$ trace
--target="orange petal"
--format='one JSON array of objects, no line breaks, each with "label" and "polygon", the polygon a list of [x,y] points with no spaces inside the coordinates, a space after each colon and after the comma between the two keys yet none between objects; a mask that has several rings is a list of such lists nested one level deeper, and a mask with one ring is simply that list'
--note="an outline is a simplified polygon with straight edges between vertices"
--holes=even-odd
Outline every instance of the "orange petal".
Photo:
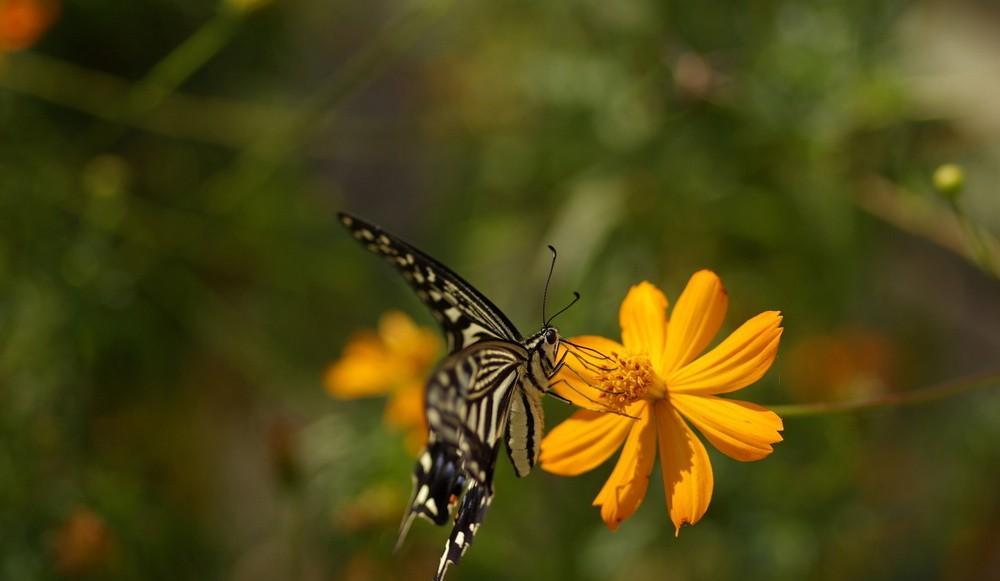
[{"label": "orange petal", "polygon": [[543,470],[564,476],[574,476],[593,469],[605,461],[621,446],[633,424],[633,420],[619,415],[583,410],[575,412],[571,417],[554,428],[543,440],[540,458]]},{"label": "orange petal", "polygon": [[619,318],[624,346],[631,352],[647,354],[655,370],[659,369],[666,338],[666,310],[668,302],[664,294],[651,283],[645,281],[631,288],[620,306]]},{"label": "orange petal", "polygon": [[649,402],[640,402],[629,412],[638,417],[632,424],[620,457],[613,471],[593,502],[593,506],[600,506],[602,518],[609,529],[616,530],[620,523],[631,516],[642,502],[648,486],[649,477],[655,456],[656,442],[655,436],[656,430]]},{"label": "orange petal", "polygon": [[388,352],[414,365],[414,368],[422,373],[428,370],[432,361],[438,357],[441,349],[439,340],[436,334],[429,329],[419,326],[406,314],[400,311],[388,311],[379,318],[378,333]]},{"label": "orange petal", "polygon": [[728,297],[720,279],[715,273],[707,270],[701,270],[692,276],[674,306],[670,319],[661,375],[666,376],[671,372],[689,362],[702,352],[718,331],[723,321],[728,305]]},{"label": "orange petal", "polygon": [[424,382],[414,380],[404,384],[398,389],[394,391],[386,406],[384,418],[388,425],[403,429],[408,429],[415,426],[421,427],[425,424],[424,401]]},{"label": "orange petal", "polygon": [[328,368],[325,377],[325,386],[331,395],[341,398],[353,398],[384,394],[391,390],[395,382],[403,379],[399,367],[376,336],[369,332],[361,332],[352,337],[344,349],[342,356]]},{"label": "orange petal", "polygon": [[669,375],[667,383],[672,393],[720,394],[738,390],[757,381],[767,372],[774,360],[782,331],[780,312],[769,311],[760,314],[745,323],[715,348]]},{"label": "orange petal", "polygon": [[714,479],[712,469],[706,449],[694,433],[666,400],[655,403],[656,428],[659,439],[659,453],[667,509],[675,528],[675,534],[679,534],[682,524],[696,524],[706,511],[710,503],[714,485]]},{"label": "orange petal", "polygon": [[[601,392],[596,389],[597,385],[596,376],[588,366],[593,367],[602,365],[603,361],[600,357],[585,350],[592,349],[609,356],[613,353],[620,353],[624,351],[624,346],[614,341],[598,336],[589,336],[570,337],[569,341],[581,346],[586,349],[575,349],[570,346],[560,346],[563,350],[568,349],[572,352],[566,359],[563,367],[551,383],[555,392],[582,408],[603,409],[604,405],[600,400]],[[578,353],[578,357],[572,353]]]},{"label": "orange petal", "polygon": [[423,450],[427,442],[428,431],[427,431],[426,427],[418,428],[414,428],[406,430],[405,439],[405,446],[412,457],[417,458]]},{"label": "orange petal", "polygon": [[733,459],[741,461],[752,461],[761,459],[773,452],[772,444],[783,440],[779,433],[783,428],[782,420],[777,414],[765,408],[752,403],[709,396],[671,394],[671,403],[681,414],[694,424],[709,441],[719,450]]},{"label": "orange petal", "polygon": [[384,422],[389,425],[405,431],[407,448],[415,457],[420,452],[426,442],[427,434],[427,428],[424,407],[424,382],[420,380],[414,380],[404,384],[392,394],[386,406],[384,413]]}]

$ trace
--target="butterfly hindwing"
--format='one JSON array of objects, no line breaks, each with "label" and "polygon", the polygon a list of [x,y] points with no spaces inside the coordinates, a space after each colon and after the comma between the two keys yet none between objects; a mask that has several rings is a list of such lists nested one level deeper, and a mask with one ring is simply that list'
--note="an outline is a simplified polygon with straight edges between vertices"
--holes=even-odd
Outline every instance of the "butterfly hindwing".
[{"label": "butterfly hindwing", "polygon": [[508,416],[514,392],[523,372],[526,353],[520,345],[501,341],[482,341],[446,358],[432,375],[427,385],[426,408],[429,428],[442,438],[456,445],[461,452],[465,470],[481,482],[491,481],[496,459],[496,449],[506,430]]},{"label": "butterfly hindwing", "polygon": [[[445,523],[454,501],[461,495],[466,477],[479,483],[491,486],[500,441],[505,433],[509,408],[526,354],[520,345],[499,341],[483,341],[445,358],[431,375],[428,383],[425,403],[430,436],[427,447],[414,467],[414,485],[409,512],[404,519],[400,537],[401,541],[414,517],[421,516],[441,525]],[[466,504],[459,508],[459,518]]]},{"label": "butterfly hindwing", "polygon": [[426,446],[414,468],[412,479],[413,485],[408,511],[404,516],[396,546],[397,550],[401,546],[414,519],[419,516],[427,519],[437,525],[444,525],[450,516],[453,504],[463,493],[466,482],[466,478],[459,452],[456,446],[440,441],[435,433],[431,432]]},{"label": "butterfly hindwing", "polygon": [[438,525],[446,524],[450,511],[451,499],[459,497],[464,489],[465,479],[457,449],[442,442],[438,441],[436,437],[432,437],[414,469],[414,487],[411,508],[413,512],[430,520]]},{"label": "butterfly hindwing", "polygon": [[384,257],[399,270],[414,289],[419,299],[428,307],[443,329],[450,353],[454,353],[480,340],[499,339],[510,341],[521,341],[522,337],[516,327],[503,312],[470,284],[447,267],[405,242],[374,225],[342,212],[339,217],[342,224],[349,229],[353,237],[363,244],[371,251]]},{"label": "butterfly hindwing", "polygon": [[466,491],[453,528],[445,545],[445,549],[442,555],[434,581],[442,581],[449,566],[458,563],[467,550],[484,518],[494,495],[489,485],[472,481]]}]

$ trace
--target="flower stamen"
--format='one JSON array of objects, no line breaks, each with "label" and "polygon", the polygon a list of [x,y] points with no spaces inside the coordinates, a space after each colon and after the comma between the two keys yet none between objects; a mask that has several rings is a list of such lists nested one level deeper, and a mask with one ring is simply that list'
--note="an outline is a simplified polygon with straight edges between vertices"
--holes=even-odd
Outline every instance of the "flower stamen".
[{"label": "flower stamen", "polygon": [[601,399],[608,408],[620,412],[636,401],[644,398],[649,399],[662,396],[665,390],[663,384],[653,369],[648,357],[642,355],[630,356],[612,352],[611,357],[613,362],[606,371],[602,371],[596,375],[597,384],[603,388]]}]

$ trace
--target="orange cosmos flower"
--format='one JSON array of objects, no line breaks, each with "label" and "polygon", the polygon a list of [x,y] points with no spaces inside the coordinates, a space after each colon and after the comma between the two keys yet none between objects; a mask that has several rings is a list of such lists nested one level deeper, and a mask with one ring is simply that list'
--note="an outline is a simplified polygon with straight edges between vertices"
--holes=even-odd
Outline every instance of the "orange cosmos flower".
[{"label": "orange cosmos flower", "polygon": [[441,350],[441,344],[435,331],[419,326],[403,312],[389,311],[380,318],[377,332],[365,331],[357,333],[344,348],[341,358],[331,364],[326,373],[325,382],[327,390],[333,396],[342,399],[386,395],[390,397],[385,412],[385,423],[406,431],[408,447],[416,454],[425,443],[427,430],[423,406],[425,381]]},{"label": "orange cosmos flower", "polygon": [[[542,444],[541,462],[544,470],[569,477],[596,468],[622,446],[618,462],[592,504],[600,507],[602,520],[613,530],[636,511],[643,499],[658,448],[667,509],[678,533],[684,523],[694,524],[706,513],[713,490],[713,475],[707,451],[688,423],[693,424],[718,450],[739,461],[761,460],[772,452],[771,444],[781,441],[782,420],[774,413],[753,403],[718,397],[753,384],[765,374],[774,360],[782,331],[780,313],[767,311],[749,320],[713,349],[700,355],[721,327],[729,299],[717,275],[705,269],[693,275],[678,300],[668,324],[666,316],[667,300],[663,293],[648,281],[632,287],[621,305],[619,317],[623,343],[596,336],[576,337],[570,340],[584,349],[569,348],[579,356],[570,358],[553,385],[560,394],[587,408],[596,402],[631,417],[582,409],[551,431]],[[600,358],[586,348],[602,352],[608,359]]]}]

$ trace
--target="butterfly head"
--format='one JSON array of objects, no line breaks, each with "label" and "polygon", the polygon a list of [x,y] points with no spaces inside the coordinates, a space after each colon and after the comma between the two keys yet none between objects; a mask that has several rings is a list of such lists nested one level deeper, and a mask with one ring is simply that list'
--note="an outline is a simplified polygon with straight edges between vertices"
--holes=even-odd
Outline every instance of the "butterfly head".
[{"label": "butterfly head", "polygon": [[553,375],[558,365],[559,349],[561,338],[557,329],[549,325],[545,325],[541,330],[526,341],[526,347],[531,353],[530,359],[533,370],[540,384],[547,383],[547,379]]},{"label": "butterfly head", "polygon": [[[574,292],[574,297],[571,302],[549,318],[545,318],[545,297],[547,297],[548,283],[547,280],[543,300],[543,325],[541,330],[530,344],[531,348],[539,352],[539,360],[543,362],[541,370],[546,379],[551,379],[558,371],[561,366],[559,350],[561,338],[557,329],[551,325],[551,321],[570,308],[580,299],[580,293]],[[555,257],[555,249],[550,245],[553,255],[553,265]],[[552,270],[550,267],[550,279]]]},{"label": "butterfly head", "polygon": [[549,363],[555,365],[558,354],[558,348],[560,341],[560,336],[558,331],[555,327],[547,326],[542,329],[538,347],[542,354]]}]

